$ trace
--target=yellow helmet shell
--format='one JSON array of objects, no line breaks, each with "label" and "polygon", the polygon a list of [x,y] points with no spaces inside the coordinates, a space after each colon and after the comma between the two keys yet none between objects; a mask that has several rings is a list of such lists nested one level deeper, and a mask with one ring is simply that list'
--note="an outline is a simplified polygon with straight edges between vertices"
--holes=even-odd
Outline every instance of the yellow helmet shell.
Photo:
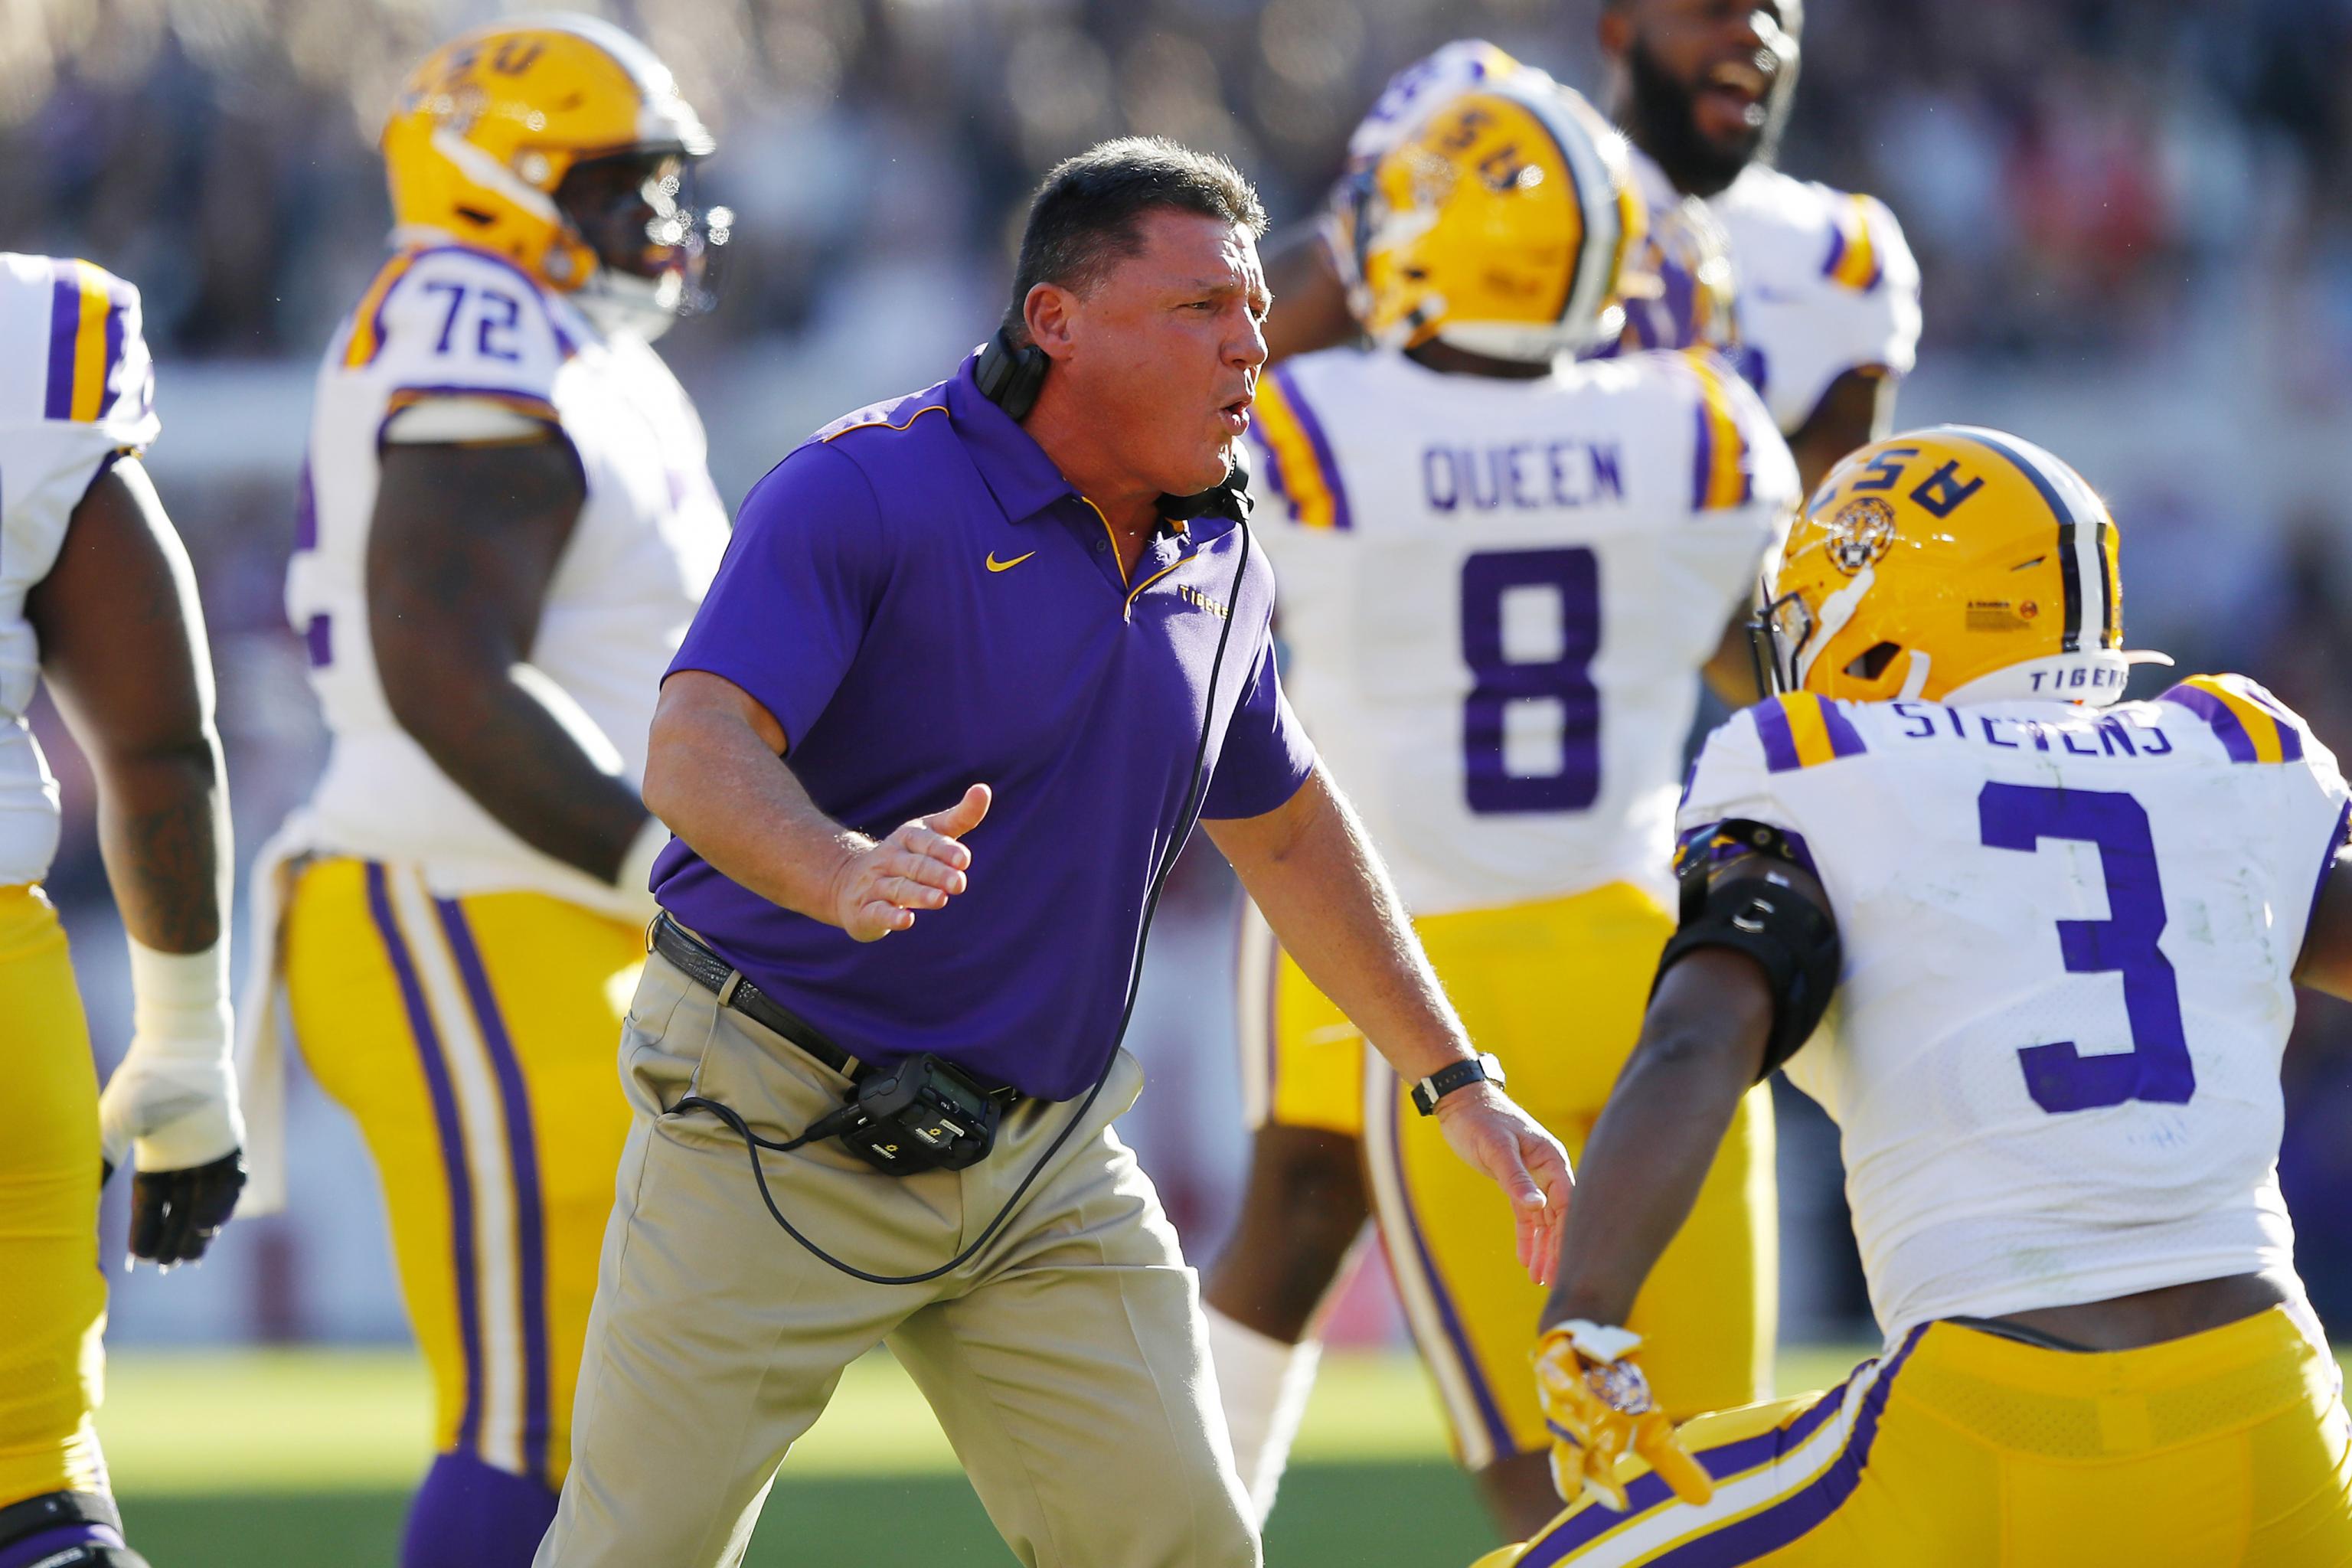
[{"label": "yellow helmet shell", "polygon": [[1622,321],[1615,295],[1627,254],[1642,239],[1646,211],[1633,185],[1622,139],[1582,98],[1541,72],[1522,68],[1464,91],[1430,111],[1406,139],[1374,163],[1358,215],[1358,316],[1375,341],[1407,348],[1435,339],[1471,352],[1525,362],[1582,351],[1617,335]]},{"label": "yellow helmet shell", "polygon": [[1990,429],[1945,425],[1894,437],[1857,449],[1832,471],[1809,500],[1767,583],[1767,616],[1779,684],[1843,700],[1915,700],[1959,702],[2041,696],[2105,706],[2121,697],[2132,661],[2121,649],[2121,594],[2116,526],[2105,504],[2074,468],[2034,444]]},{"label": "yellow helmet shell", "polygon": [[598,266],[597,256],[565,219],[553,196],[569,169],[583,161],[631,151],[672,150],[689,156],[708,155],[715,143],[660,60],[628,34],[593,16],[549,16],[512,18],[471,31],[435,50],[405,81],[381,138],[396,227],[432,230],[506,258],[555,290],[577,289]]}]

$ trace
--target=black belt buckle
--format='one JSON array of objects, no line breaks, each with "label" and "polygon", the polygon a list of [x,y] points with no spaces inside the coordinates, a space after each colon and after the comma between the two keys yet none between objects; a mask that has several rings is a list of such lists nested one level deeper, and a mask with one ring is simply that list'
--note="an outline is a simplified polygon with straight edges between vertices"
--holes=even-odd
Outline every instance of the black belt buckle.
[{"label": "black belt buckle", "polygon": [[839,1136],[841,1143],[880,1170],[898,1176],[936,1169],[960,1170],[980,1163],[991,1151],[1006,1097],[987,1089],[961,1069],[931,1053],[921,1053],[887,1068],[873,1068],[856,1087],[853,1099],[858,1116]]}]

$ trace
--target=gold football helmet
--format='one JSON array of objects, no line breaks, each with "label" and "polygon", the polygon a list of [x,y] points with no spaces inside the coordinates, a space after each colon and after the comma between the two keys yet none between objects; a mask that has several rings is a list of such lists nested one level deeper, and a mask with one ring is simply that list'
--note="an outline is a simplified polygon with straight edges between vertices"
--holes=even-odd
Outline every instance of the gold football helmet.
[{"label": "gold football helmet", "polygon": [[1616,292],[1626,258],[1643,238],[1646,211],[1633,185],[1622,139],[1580,95],[1524,67],[1489,78],[1430,111],[1369,169],[1356,213],[1354,312],[1375,341],[1407,348],[1435,339],[1469,352],[1516,361],[1539,361],[1582,351],[1618,335],[1623,321]]},{"label": "gold football helmet", "polygon": [[[699,253],[700,220],[679,197],[684,164],[711,153],[715,142],[661,62],[633,37],[593,16],[550,15],[512,18],[471,30],[433,52],[407,79],[381,138],[398,240],[441,237],[502,256],[556,291],[578,291],[602,274],[624,273],[656,288],[663,268],[633,257],[618,267],[559,201],[559,186],[579,166],[617,157],[669,155],[678,166],[648,183],[645,197],[656,215],[651,249]],[[668,287],[674,310],[691,278]]]},{"label": "gold football helmet", "polygon": [[2131,664],[2170,661],[2160,654],[2123,652],[2116,527],[2105,504],[2074,469],[2038,446],[1987,428],[1947,425],[1895,436],[1859,448],[1833,469],[1811,497],[1768,578],[1759,638],[1774,687],[1854,701],[1906,699],[1951,703],[2042,696],[2103,706],[2121,698]]}]

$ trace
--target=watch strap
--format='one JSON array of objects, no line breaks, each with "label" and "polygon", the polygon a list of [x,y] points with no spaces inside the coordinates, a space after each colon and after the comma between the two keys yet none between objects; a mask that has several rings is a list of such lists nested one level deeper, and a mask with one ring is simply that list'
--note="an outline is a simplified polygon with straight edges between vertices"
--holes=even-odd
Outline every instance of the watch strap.
[{"label": "watch strap", "polygon": [[1434,1114],[1439,1100],[1451,1092],[1478,1082],[1491,1082],[1499,1087],[1506,1081],[1504,1071],[1498,1060],[1490,1053],[1482,1053],[1472,1058],[1449,1064],[1418,1081],[1412,1088],[1412,1098],[1418,1111],[1424,1116]]}]

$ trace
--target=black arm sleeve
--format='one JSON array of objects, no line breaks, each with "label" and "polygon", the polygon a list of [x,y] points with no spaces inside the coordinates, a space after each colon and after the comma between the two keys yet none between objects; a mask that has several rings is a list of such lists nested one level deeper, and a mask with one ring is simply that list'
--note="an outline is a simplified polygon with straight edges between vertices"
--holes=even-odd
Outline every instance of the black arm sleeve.
[{"label": "black arm sleeve", "polygon": [[1775,1001],[1774,1023],[1758,1079],[1768,1075],[1806,1044],[1826,1011],[1840,975],[1843,951],[1834,921],[1820,902],[1799,889],[1790,874],[1769,868],[1760,875],[1724,877],[1725,868],[1757,856],[1801,868],[1800,854],[1779,829],[1753,821],[1733,818],[1694,838],[1679,868],[1680,923],[1658,961],[1660,978],[1685,955],[1701,947],[1721,947],[1746,953],[1764,970]]}]

